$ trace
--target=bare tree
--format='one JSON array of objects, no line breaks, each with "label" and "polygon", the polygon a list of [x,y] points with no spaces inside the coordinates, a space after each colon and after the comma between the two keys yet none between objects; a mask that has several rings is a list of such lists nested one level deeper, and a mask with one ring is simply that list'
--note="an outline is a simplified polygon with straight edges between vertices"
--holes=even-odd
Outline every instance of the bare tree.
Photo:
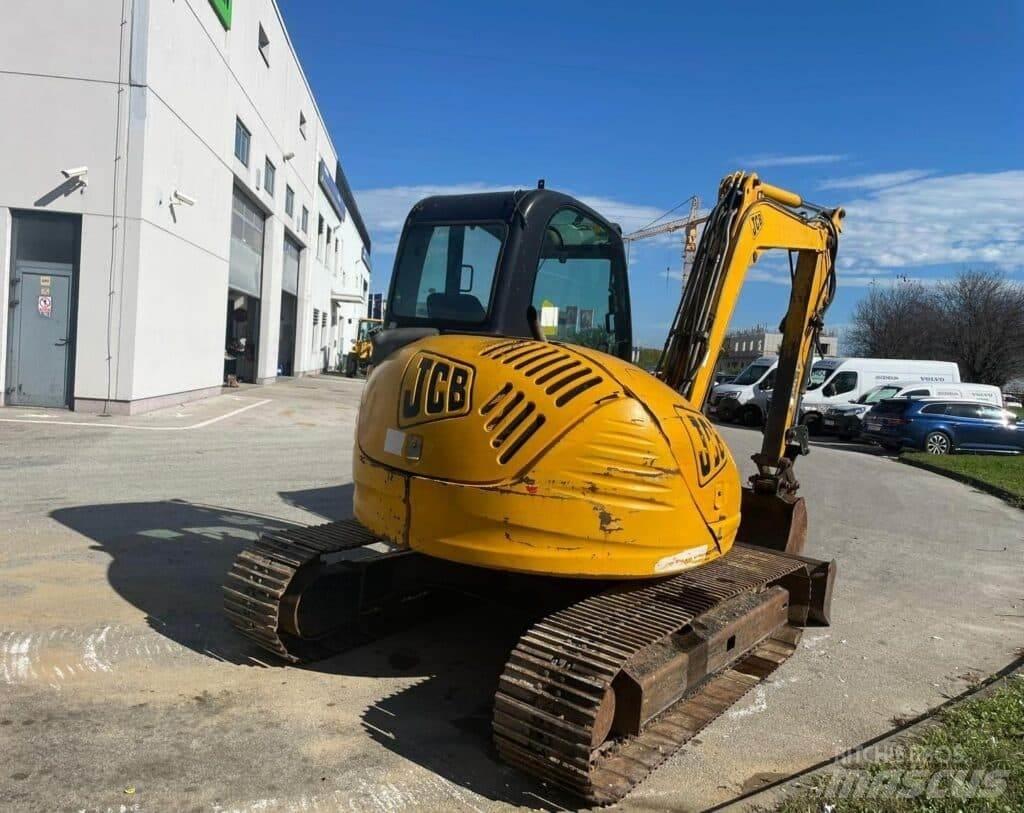
[{"label": "bare tree", "polygon": [[937,358],[940,352],[938,332],[938,315],[931,292],[919,283],[905,282],[890,288],[872,287],[868,295],[856,305],[846,339],[852,353],[860,356],[878,358],[907,358],[926,359]]},{"label": "bare tree", "polygon": [[1009,380],[1024,375],[1024,285],[1009,280],[1001,272],[973,270],[961,273],[955,279],[938,285],[933,297],[937,311],[941,316],[943,332],[943,344],[949,358],[958,362],[963,380],[1004,387]]},{"label": "bare tree", "polygon": [[874,288],[856,305],[846,340],[854,354],[868,357],[934,359],[957,361],[963,381],[1004,386],[1009,380],[1024,375],[1024,285],[1012,281],[998,271],[969,270],[930,289],[918,283],[902,283],[892,288]]}]

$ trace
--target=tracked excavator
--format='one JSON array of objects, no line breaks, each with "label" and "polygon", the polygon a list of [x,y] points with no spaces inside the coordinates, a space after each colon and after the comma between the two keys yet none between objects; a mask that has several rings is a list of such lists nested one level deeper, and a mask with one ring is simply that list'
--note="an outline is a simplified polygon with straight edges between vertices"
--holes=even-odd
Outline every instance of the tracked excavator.
[{"label": "tracked excavator", "polygon": [[[354,445],[354,519],[264,535],[236,558],[224,588],[226,615],[240,632],[287,662],[323,657],[423,614],[422,602],[439,593],[499,596],[535,611],[498,680],[493,713],[493,740],[502,759],[597,804],[618,801],[662,761],[785,661],[796,647],[802,626],[828,624],[835,563],[804,557],[807,515],[793,465],[808,450],[805,430],[796,420],[811,356],[835,289],[835,260],[843,210],[817,206],[744,172],[725,177],[707,223],[655,376],[631,364],[631,323],[627,270],[620,229],[582,202],[549,189],[427,198],[413,208],[404,225],[389,293],[386,328],[374,337],[373,367],[362,396]],[[745,484],[724,440],[701,412],[729,321],[749,266],[770,249],[788,252],[792,284],[771,408],[753,473]]]}]

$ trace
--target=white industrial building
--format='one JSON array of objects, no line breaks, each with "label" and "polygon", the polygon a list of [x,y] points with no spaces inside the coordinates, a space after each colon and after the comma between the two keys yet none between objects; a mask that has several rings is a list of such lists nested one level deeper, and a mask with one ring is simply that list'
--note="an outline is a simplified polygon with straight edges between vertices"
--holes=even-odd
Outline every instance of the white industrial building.
[{"label": "white industrial building", "polygon": [[5,0],[0,27],[0,280],[9,302],[0,312],[0,403],[66,407],[84,411],[137,412],[216,393],[229,377],[256,383],[333,368],[350,346],[367,306],[370,240],[274,0],[73,0],[57,4],[26,0]]}]

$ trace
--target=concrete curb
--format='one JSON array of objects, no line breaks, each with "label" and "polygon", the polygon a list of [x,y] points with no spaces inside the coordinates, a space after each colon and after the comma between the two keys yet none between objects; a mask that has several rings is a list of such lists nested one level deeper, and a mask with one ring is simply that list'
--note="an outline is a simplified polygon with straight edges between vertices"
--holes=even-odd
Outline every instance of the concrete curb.
[{"label": "concrete curb", "polygon": [[907,465],[911,466],[958,481],[1000,498],[1014,506],[1024,509],[1024,498],[1008,490],[963,473],[952,471],[916,458],[908,458],[901,455],[898,460]]},{"label": "concrete curb", "polygon": [[987,697],[1014,679],[1024,679],[1024,654],[1020,654],[1010,664],[975,687],[969,689],[894,729],[835,756],[760,789],[751,791],[729,801],[706,809],[703,813],[740,813],[740,811],[773,810],[787,797],[804,791],[818,779],[836,770],[842,760],[853,757],[859,752],[912,739],[926,728],[937,724],[936,715],[964,702]]}]

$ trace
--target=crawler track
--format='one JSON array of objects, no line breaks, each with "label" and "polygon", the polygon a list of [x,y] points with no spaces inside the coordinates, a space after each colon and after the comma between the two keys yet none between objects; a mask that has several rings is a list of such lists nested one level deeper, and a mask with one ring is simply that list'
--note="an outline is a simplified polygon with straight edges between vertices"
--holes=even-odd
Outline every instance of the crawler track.
[{"label": "crawler track", "polygon": [[376,541],[376,536],[355,520],[345,520],[304,528],[263,534],[254,545],[238,554],[223,587],[225,613],[234,627],[261,647],[290,662],[314,660],[329,655],[338,648],[331,638],[351,621],[350,617],[340,616],[336,627],[318,630],[312,639],[301,638],[292,620],[302,592],[324,569],[326,557],[366,546]]},{"label": "crawler track", "polygon": [[693,692],[661,713],[635,737],[614,737],[602,742],[607,726],[607,697],[624,663],[642,650],[668,637],[716,606],[743,593],[760,591],[802,569],[803,563],[791,557],[738,546],[725,557],[709,565],[648,586],[616,588],[585,599],[538,622],[518,641],[501,676],[495,702],[493,727],[496,746],[502,758],[536,776],[563,787],[593,803],[604,804],[620,800],[654,768],[784,662],[795,649],[800,632],[786,624],[729,667],[708,678]]}]

